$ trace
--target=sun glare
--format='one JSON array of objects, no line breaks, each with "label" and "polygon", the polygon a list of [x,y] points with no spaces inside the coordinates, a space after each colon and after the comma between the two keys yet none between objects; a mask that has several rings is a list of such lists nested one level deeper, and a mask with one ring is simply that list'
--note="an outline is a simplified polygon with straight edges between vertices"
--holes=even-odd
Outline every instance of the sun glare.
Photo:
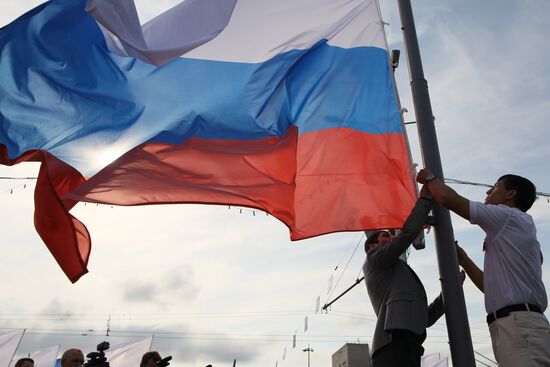
[{"label": "sun glare", "polygon": [[102,168],[110,164],[124,153],[121,149],[113,148],[112,147],[99,151],[96,157],[96,164],[97,166]]}]

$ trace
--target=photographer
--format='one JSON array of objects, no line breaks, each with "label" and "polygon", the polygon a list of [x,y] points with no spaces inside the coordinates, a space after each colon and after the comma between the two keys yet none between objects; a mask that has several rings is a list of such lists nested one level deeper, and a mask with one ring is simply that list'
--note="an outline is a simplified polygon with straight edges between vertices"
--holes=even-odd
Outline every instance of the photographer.
[{"label": "photographer", "polygon": [[109,349],[110,345],[108,341],[105,341],[97,345],[97,351],[87,354],[88,361],[84,365],[84,367],[109,367],[109,363],[105,355],[105,351]]}]

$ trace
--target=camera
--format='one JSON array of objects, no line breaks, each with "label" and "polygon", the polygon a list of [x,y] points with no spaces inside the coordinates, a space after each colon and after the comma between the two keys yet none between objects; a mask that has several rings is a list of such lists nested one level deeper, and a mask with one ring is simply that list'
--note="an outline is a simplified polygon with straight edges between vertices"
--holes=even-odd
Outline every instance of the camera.
[{"label": "camera", "polygon": [[168,356],[160,360],[156,363],[156,367],[167,367],[170,363],[169,361],[173,358],[170,356]]},{"label": "camera", "polygon": [[96,346],[97,351],[87,354],[88,362],[84,363],[83,367],[109,367],[109,362],[108,362],[104,352],[109,349],[110,345],[108,341],[104,341]]}]

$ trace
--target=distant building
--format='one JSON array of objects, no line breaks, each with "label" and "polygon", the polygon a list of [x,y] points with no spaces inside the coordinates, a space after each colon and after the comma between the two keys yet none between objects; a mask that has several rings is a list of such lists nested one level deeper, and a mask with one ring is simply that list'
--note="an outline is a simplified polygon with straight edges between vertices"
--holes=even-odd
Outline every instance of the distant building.
[{"label": "distant building", "polygon": [[369,345],[365,344],[347,343],[332,355],[332,367],[372,367],[369,351]]}]

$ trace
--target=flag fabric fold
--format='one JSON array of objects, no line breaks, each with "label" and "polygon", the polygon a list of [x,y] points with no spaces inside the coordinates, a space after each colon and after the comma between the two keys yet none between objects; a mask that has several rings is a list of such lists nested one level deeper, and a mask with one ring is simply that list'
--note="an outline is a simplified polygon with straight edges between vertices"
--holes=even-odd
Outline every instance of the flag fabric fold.
[{"label": "flag fabric fold", "polygon": [[[94,17],[99,23],[111,50],[119,55],[136,57],[155,65],[161,65],[209,41],[218,35],[226,27],[237,0],[186,0],[162,14],[141,26],[136,8],[133,0],[87,0],[86,11]],[[166,37],[176,33],[179,37]]]},{"label": "flag fabric fold", "polygon": [[[400,227],[414,202],[415,189],[377,0],[241,0],[218,9],[209,2],[192,2],[175,8],[140,27],[131,0],[100,8],[102,2],[78,0],[52,0],[24,15],[0,31],[0,163],[10,165],[29,160],[42,162],[35,198],[35,227],[65,273],[73,283],[85,273],[90,251],[90,237],[85,226],[68,212],[79,201],[121,205],[143,205],[165,203],[195,203],[240,205],[267,211],[288,226],[293,241],[330,232]],[[195,33],[184,31],[178,20],[204,17],[211,22]],[[120,20],[127,18],[119,7],[125,7],[131,19],[126,25]]]},{"label": "flag fabric fold", "polygon": [[87,264],[91,249],[90,236],[85,225],[68,212],[75,205],[76,201],[62,198],[85,181],[82,175],[72,167],[66,164],[48,152],[41,150],[28,151],[14,160],[8,158],[5,146],[0,144],[0,164],[11,165],[27,161],[41,162],[35,192],[35,203],[34,224],[38,233],[61,268],[69,279],[74,283],[87,272]]}]

